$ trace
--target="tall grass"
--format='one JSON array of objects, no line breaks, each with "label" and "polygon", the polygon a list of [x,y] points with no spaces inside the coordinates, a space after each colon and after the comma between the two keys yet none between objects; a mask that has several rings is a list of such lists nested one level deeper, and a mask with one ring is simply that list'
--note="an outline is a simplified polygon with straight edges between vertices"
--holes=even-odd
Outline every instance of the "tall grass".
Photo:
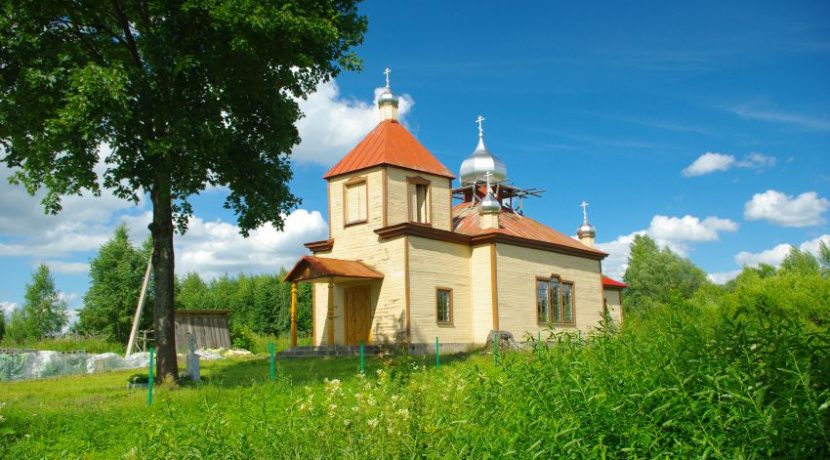
[{"label": "tall grass", "polygon": [[[373,359],[367,376],[354,375],[355,360],[295,360],[283,363],[276,384],[267,383],[267,360],[241,362],[224,375],[234,375],[233,382],[209,377],[207,385],[161,390],[153,408],[145,408],[141,396],[114,390],[89,395],[90,404],[48,402],[36,409],[24,394],[10,400],[4,411],[13,434],[0,441],[0,457],[201,458],[683,458],[696,457],[737,458],[828,458],[830,452],[830,334],[827,330],[807,332],[801,324],[760,308],[751,311],[729,312],[681,304],[651,310],[647,318],[631,317],[621,332],[601,331],[589,338],[554,334],[528,352],[508,352],[498,367],[486,355],[445,362],[439,371],[403,354],[382,363]],[[338,376],[321,382],[322,375]],[[336,373],[333,365],[347,365]]]}]

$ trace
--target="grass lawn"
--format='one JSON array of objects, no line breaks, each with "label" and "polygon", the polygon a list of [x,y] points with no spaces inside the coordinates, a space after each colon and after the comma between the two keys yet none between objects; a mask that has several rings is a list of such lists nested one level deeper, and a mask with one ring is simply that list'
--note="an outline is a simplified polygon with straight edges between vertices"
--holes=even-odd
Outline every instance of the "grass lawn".
[{"label": "grass lawn", "polygon": [[[142,452],[135,448],[160,437],[153,430],[174,424],[177,437],[190,426],[194,430],[204,421],[221,412],[224,426],[237,433],[243,431],[248,423],[269,423],[268,412],[289,406],[302,393],[322,394],[327,386],[324,380],[337,380],[345,387],[355,386],[367,381],[377,381],[377,369],[390,367],[387,358],[367,357],[365,363],[367,377],[359,379],[359,357],[339,357],[284,359],[278,362],[276,383],[269,382],[269,358],[258,356],[251,359],[228,359],[217,361],[200,361],[203,383],[189,383],[179,386],[164,384],[155,386],[153,407],[147,407],[147,389],[127,389],[127,379],[138,371],[131,370],[30,381],[0,383],[0,401],[6,404],[0,413],[7,419],[0,423],[0,458],[99,458],[167,456],[164,448],[154,452]],[[459,355],[442,357],[442,368],[475,362],[486,366],[492,358],[480,356]],[[415,358],[406,364],[424,371],[434,364],[434,357]],[[254,422],[248,403],[255,400],[262,404]],[[199,453],[199,447],[190,452],[196,458],[206,455],[212,457],[220,451]],[[201,438],[200,433],[188,433],[193,441]],[[257,451],[257,456],[271,456],[267,452]],[[172,457],[182,457],[180,452]]]}]

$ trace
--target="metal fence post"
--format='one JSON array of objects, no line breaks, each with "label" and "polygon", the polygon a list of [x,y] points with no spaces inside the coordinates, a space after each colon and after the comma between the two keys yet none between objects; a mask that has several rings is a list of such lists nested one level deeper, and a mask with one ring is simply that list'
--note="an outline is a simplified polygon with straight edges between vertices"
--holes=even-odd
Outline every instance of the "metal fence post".
[{"label": "metal fence post", "polygon": [[435,341],[435,345],[436,365],[436,369],[440,369],[440,353],[439,338],[440,337],[436,336]]},{"label": "metal fence post", "polygon": [[147,402],[148,406],[151,406],[153,401],[153,395],[154,373],[154,347],[151,346],[149,349],[149,359],[148,382],[148,393]]},{"label": "metal fence post", "polygon": [[275,347],[274,343],[270,342],[269,341],[268,348],[270,356],[270,370],[269,374],[271,383],[275,381],[276,373],[276,358]]},{"label": "metal fence post", "polygon": [[361,374],[365,374],[365,364],[364,347],[364,343],[361,339],[360,344],[359,352],[360,358],[360,372]]}]

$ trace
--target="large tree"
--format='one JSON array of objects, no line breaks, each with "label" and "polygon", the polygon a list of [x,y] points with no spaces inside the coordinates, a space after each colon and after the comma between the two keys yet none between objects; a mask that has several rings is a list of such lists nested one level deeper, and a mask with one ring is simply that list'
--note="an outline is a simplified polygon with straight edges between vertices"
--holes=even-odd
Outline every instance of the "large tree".
[{"label": "large tree", "polygon": [[58,334],[67,323],[67,304],[61,297],[55,286],[54,280],[47,265],[41,264],[32,275],[32,281],[26,286],[23,306],[12,313],[10,328],[10,334],[15,340],[20,341],[27,339],[40,339]]},{"label": "large tree", "polygon": [[[79,314],[79,321],[75,328],[81,332],[103,333],[110,339],[123,343],[127,342],[131,329],[135,309],[146,269],[147,261],[150,253],[149,248],[137,248],[132,245],[125,225],[119,225],[110,240],[100,247],[98,253],[90,262],[90,286],[84,297],[84,305]],[[144,327],[150,326],[147,322],[148,315],[142,317]]]},{"label": "large tree", "polygon": [[[17,171],[11,179],[24,185],[31,194],[45,187],[44,207],[49,213],[59,212],[61,195],[109,189],[120,198],[136,201],[145,193],[151,200],[155,302],[154,311],[159,378],[177,377],[173,324],[174,288],[173,230],[185,231],[191,208],[188,198],[210,186],[223,186],[230,190],[224,205],[236,213],[242,234],[269,222],[280,230],[284,215],[300,202],[287,187],[292,174],[287,154],[300,141],[295,123],[301,115],[296,102],[343,69],[357,69],[359,62],[351,50],[362,41],[367,21],[357,13],[356,0],[7,0],[0,8],[0,141],[6,152],[1,160]],[[108,144],[112,153],[99,159],[99,145]],[[98,177],[96,165],[105,171]]]}]

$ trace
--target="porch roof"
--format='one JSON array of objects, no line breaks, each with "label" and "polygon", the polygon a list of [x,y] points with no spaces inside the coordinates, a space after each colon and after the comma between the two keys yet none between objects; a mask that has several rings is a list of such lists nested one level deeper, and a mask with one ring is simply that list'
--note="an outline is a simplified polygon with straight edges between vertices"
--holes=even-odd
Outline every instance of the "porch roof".
[{"label": "porch roof", "polygon": [[334,281],[350,279],[382,279],[383,275],[360,261],[348,260],[310,256],[303,256],[291,270],[285,276],[284,281],[292,282],[305,281],[311,281],[321,279],[336,279]]}]

